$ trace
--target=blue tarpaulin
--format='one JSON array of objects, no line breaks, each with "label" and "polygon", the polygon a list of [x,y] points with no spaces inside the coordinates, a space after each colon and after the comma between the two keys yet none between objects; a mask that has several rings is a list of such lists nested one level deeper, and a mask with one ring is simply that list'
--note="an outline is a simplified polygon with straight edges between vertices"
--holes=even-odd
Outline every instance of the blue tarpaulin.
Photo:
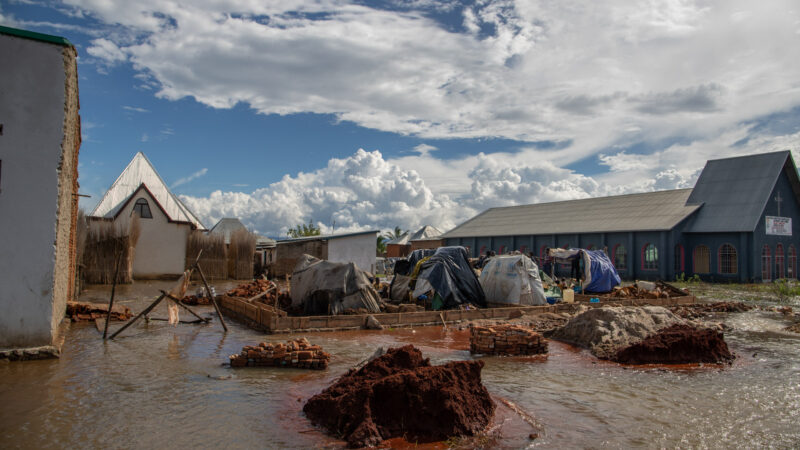
[{"label": "blue tarpaulin", "polygon": [[582,256],[584,263],[584,271],[585,275],[583,289],[588,292],[601,293],[610,292],[613,288],[622,282],[613,264],[607,254],[601,250],[582,250]]}]

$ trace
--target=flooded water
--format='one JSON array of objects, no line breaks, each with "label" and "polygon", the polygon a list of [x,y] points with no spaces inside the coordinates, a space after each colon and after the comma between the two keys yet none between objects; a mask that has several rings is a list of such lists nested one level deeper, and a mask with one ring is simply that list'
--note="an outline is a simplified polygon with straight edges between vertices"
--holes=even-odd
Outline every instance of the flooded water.
[{"label": "flooded water", "polygon": [[[304,401],[328,385],[351,366],[373,353],[377,346],[417,345],[435,363],[470,358],[467,331],[435,328],[304,334],[312,343],[321,345],[334,356],[328,371],[264,368],[231,369],[221,365],[243,346],[263,341],[279,342],[298,335],[264,335],[228,320],[229,332],[224,334],[219,323],[171,326],[163,322],[140,323],[128,329],[114,341],[104,342],[93,324],[72,324],[67,332],[61,359],[0,364],[0,447],[184,448],[189,447],[280,448],[339,447],[342,443],[315,430],[301,414]],[[490,440],[468,444],[510,448],[535,447],[709,447],[799,447],[800,437],[800,336],[782,331],[788,322],[777,313],[756,311],[719,317],[734,329],[726,333],[726,341],[738,357],[732,366],[683,367],[676,369],[626,367],[594,359],[585,351],[552,341],[548,358],[485,357],[484,382],[497,401],[508,400],[532,415],[541,428],[537,430],[522,421],[506,407],[499,408],[497,431]],[[169,284],[155,282],[119,289],[117,299],[138,312],[150,302],[141,295],[151,295]],[[91,288],[83,295],[86,300],[107,299],[108,288]],[[161,306],[151,315],[166,318],[166,308]],[[195,307],[202,315],[211,314],[212,307]],[[536,430],[541,436],[532,442],[527,436]]]}]

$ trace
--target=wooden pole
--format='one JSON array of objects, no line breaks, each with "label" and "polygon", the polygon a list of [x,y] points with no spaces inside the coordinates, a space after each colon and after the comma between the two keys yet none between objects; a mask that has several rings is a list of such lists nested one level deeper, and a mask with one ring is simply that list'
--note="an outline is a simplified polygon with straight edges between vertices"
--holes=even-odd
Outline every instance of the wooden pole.
[{"label": "wooden pole", "polygon": [[157,298],[153,303],[131,320],[128,322],[121,328],[111,335],[109,339],[113,339],[119,334],[130,326],[143,316],[144,316],[150,312],[162,301],[165,296],[163,294]]},{"label": "wooden pole", "polygon": [[104,341],[107,337],[108,325],[109,324],[112,311],[115,292],[120,265],[121,259],[124,252],[124,248],[117,256],[116,266],[115,269],[114,276],[110,298],[103,334]]},{"label": "wooden pole", "polygon": [[207,323],[211,319],[204,318],[200,316],[187,306],[182,303],[177,299],[170,294],[163,290],[159,291],[167,298],[186,310],[193,315],[198,319]]},{"label": "wooden pole", "polygon": [[[197,261],[194,266],[197,269],[206,290],[207,294],[211,300],[214,307],[224,330],[227,332],[228,330],[219,307],[214,296],[213,296],[203,272],[198,262]],[[197,259],[199,260],[199,254]]]}]

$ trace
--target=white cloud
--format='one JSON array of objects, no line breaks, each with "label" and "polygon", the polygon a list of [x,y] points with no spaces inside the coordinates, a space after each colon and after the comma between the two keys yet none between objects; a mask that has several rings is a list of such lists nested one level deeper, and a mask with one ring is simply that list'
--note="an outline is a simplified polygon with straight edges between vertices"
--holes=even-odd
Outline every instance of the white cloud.
[{"label": "white cloud", "polygon": [[199,170],[186,177],[181,178],[174,182],[169,188],[174,188],[181,185],[185,184],[195,179],[207,174],[208,170],[207,168],[203,168]]},{"label": "white cloud", "polygon": [[125,106],[122,108],[128,111],[135,112],[143,113],[150,112],[150,111],[144,108],[125,105]]},{"label": "white cloud", "polygon": [[120,49],[114,42],[105,38],[91,40],[92,45],[87,50],[88,54],[103,61],[106,65],[114,65],[123,62],[127,60],[127,54]]}]

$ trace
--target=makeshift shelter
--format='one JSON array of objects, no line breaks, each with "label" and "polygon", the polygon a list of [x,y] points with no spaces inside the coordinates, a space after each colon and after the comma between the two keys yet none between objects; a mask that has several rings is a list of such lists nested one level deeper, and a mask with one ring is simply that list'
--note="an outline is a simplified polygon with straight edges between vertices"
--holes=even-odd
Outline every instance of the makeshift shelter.
[{"label": "makeshift shelter", "polygon": [[548,254],[556,263],[570,263],[576,259],[583,261],[582,275],[583,289],[588,292],[602,293],[611,291],[612,288],[620,284],[621,280],[613,264],[607,254],[601,250],[588,250],[582,249],[571,248],[567,249],[549,249]]},{"label": "makeshift shelter", "polygon": [[395,262],[394,267],[394,276],[390,285],[389,298],[396,302],[401,302],[409,300],[409,296],[413,287],[412,280],[416,278],[411,276],[420,261],[435,254],[435,250],[431,249],[414,250],[406,259],[400,259]]},{"label": "makeshift shelter", "polygon": [[362,308],[371,313],[380,313],[379,296],[371,284],[365,272],[359,269],[354,262],[340,263],[322,260],[306,254],[299,259],[292,276],[291,296],[293,308],[300,308],[308,315],[342,314],[348,309],[354,310]]},{"label": "makeshift shelter", "polygon": [[546,305],[546,299],[538,267],[531,259],[524,255],[519,254],[494,257],[484,267],[479,278],[481,286],[485,293],[487,301],[491,303],[522,305]]},{"label": "makeshift shelter", "polygon": [[434,309],[438,309],[435,301],[437,296],[442,300],[441,309],[455,308],[463,304],[471,304],[483,308],[487,306],[484,292],[477,277],[468,264],[466,248],[461,247],[441,247],[431,256],[421,261],[412,274],[412,278],[415,278],[414,290],[411,296],[418,298],[432,290],[434,301],[432,305]]}]

